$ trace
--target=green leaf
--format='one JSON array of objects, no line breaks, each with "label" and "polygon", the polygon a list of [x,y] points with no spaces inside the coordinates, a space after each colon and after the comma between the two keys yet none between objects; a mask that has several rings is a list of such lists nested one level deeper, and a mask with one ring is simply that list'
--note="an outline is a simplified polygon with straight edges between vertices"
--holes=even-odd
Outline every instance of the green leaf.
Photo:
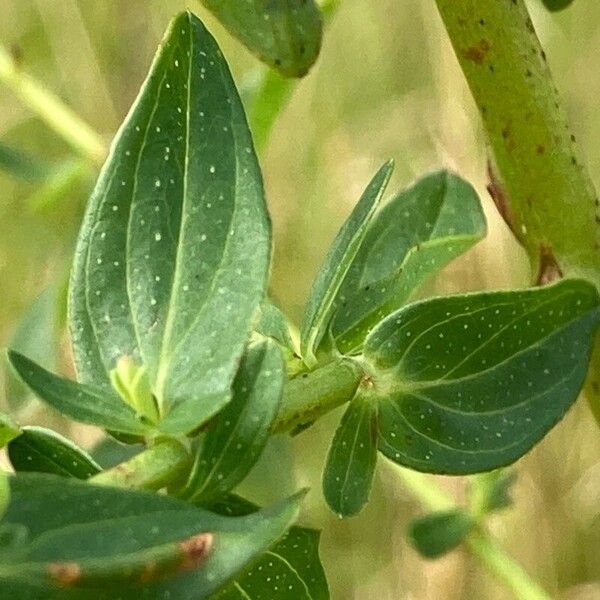
[{"label": "green leaf", "polygon": [[542,0],[547,9],[553,12],[562,10],[568,7],[574,0]]},{"label": "green leaf", "polygon": [[30,183],[38,183],[43,181],[51,174],[52,168],[42,161],[23,152],[10,147],[3,143],[0,143],[0,171],[4,171],[14,177]]},{"label": "green leaf", "polygon": [[244,479],[259,458],[271,434],[271,427],[278,413],[285,377],[285,366],[278,346],[270,340],[251,346],[244,357],[233,385],[233,399],[211,425],[199,447],[194,465],[186,487],[189,495],[194,502],[219,496],[231,490]]},{"label": "green leaf", "polygon": [[593,285],[581,280],[565,280],[555,285],[529,290],[473,294],[433,299],[413,304],[391,315],[373,330],[366,342],[364,351],[365,367],[371,374],[374,394],[379,396],[379,448],[391,460],[417,470],[438,473],[463,474],[490,470],[514,462],[535,445],[560,419],[577,398],[586,374],[592,344],[600,317],[598,293]]},{"label": "green leaf", "polygon": [[383,318],[402,306],[422,283],[486,235],[486,223],[477,194],[470,185],[455,175],[442,171],[427,176],[391,200],[379,213],[373,221],[338,293],[331,333],[340,352],[351,353],[359,350],[368,332]]},{"label": "green leaf", "polygon": [[356,515],[367,502],[371,488],[377,459],[377,398],[373,398],[361,387],[349,405],[334,436],[328,455],[323,478],[323,488],[325,499],[332,510],[341,517]]},{"label": "green leaf", "polygon": [[250,50],[263,61],[287,77],[303,77],[315,61],[319,53],[321,43],[322,27],[320,12],[314,0],[247,0],[243,2],[236,0],[202,0],[203,4],[217,16],[224,26]]},{"label": "green leaf", "polygon": [[[292,527],[285,536],[240,575],[226,588],[221,593],[216,595],[215,600],[329,600],[329,592],[327,582],[319,556],[319,545],[320,531],[302,527]],[[254,513],[258,510],[256,506],[236,496],[230,496],[210,508],[223,515],[236,516]]]},{"label": "green leaf", "polygon": [[423,556],[427,558],[438,558],[459,545],[471,531],[474,525],[473,521],[469,515],[460,509],[450,511],[434,513],[413,521],[410,526],[408,535],[411,545]]},{"label": "green leaf", "polygon": [[121,356],[130,356],[136,364],[145,366],[162,415],[164,432],[189,433],[219,411],[229,400],[230,388],[258,306],[264,296],[270,256],[270,225],[264,200],[262,180],[243,109],[228,68],[213,38],[195,16],[185,12],[172,22],[138,98],[120,130],[89,203],[78,242],[70,292],[70,320],[77,370],[82,381],[109,389],[108,374]]},{"label": "green leaf", "polygon": [[301,348],[303,357],[311,366],[316,364],[315,354],[323,341],[335,309],[335,301],[343,281],[351,266],[367,233],[367,229],[391,176],[394,162],[390,161],[383,165],[371,181],[348,219],[344,224],[334,240],[313,285],[306,307],[301,336]]},{"label": "green leaf", "polygon": [[10,590],[15,598],[34,598],[137,599],[174,598],[181,600],[199,600],[207,597],[224,586],[253,560],[281,538],[298,514],[300,497],[296,496],[271,508],[244,517],[228,518],[195,508],[171,497],[115,488],[99,487],[75,480],[36,474],[26,474],[11,478],[11,502],[3,520],[4,526],[26,528],[28,535],[12,553],[0,555],[0,570],[3,580],[3,591]]},{"label": "green leaf", "polygon": [[12,351],[8,351],[8,360],[19,376],[39,398],[64,415],[76,421],[134,435],[143,435],[149,431],[149,427],[144,424],[130,407],[117,396],[116,392],[95,386],[81,384],[58,376],[51,373],[19,353]]},{"label": "green leaf", "polygon": [[21,431],[17,424],[13,420],[9,415],[0,412],[0,448],[4,448],[9,442],[20,435],[21,435]]},{"label": "green leaf", "polygon": [[472,478],[469,483],[469,502],[472,514],[479,518],[483,517],[492,512],[499,511],[512,505],[512,500],[510,496],[510,491],[512,486],[516,479],[516,472],[512,470],[501,469],[484,473]]},{"label": "green leaf", "polygon": [[83,450],[77,447],[74,443],[53,431],[42,427],[23,427],[21,435],[12,440],[8,446],[8,454],[13,468],[18,472],[29,471],[59,475],[65,477],[72,477],[80,479],[87,479],[101,470],[98,464]]},{"label": "green leaf", "polygon": [[255,331],[261,335],[275,340],[283,347],[293,351],[294,344],[289,331],[288,323],[284,315],[274,304],[267,300],[263,302],[260,308],[260,319]]},{"label": "green leaf", "polygon": [[104,469],[108,469],[128,460],[132,458],[146,448],[143,444],[131,444],[119,442],[111,437],[106,437],[99,441],[91,450],[91,454],[94,460]]}]

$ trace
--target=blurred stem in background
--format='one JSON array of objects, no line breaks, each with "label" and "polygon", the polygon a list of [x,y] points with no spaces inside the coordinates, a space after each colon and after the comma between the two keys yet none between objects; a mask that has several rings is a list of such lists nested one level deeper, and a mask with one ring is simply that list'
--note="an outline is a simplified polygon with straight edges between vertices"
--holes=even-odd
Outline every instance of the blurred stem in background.
[{"label": "blurred stem in background", "polygon": [[0,45],[0,81],[12,90],[20,99],[24,103],[52,129],[66,141],[76,152],[98,166],[102,164],[106,155],[107,151],[104,141],[94,130],[69,108],[55,95],[21,69],[17,61],[8,50]]},{"label": "blurred stem in background", "polygon": [[[600,288],[600,229],[599,200],[588,172],[581,162],[543,50],[524,1],[500,2],[496,0],[436,0],[439,11],[483,121],[494,159],[490,169],[490,192],[499,211],[529,255],[536,284],[543,284],[563,275],[588,278]],[[587,389],[587,396],[596,418],[600,424],[600,344],[596,343]]]}]

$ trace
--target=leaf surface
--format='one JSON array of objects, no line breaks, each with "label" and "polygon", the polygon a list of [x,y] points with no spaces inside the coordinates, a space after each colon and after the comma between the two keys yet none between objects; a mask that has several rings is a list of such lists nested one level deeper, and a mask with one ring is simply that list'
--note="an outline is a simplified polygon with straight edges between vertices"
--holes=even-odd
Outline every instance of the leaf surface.
[{"label": "leaf surface", "polygon": [[188,433],[219,411],[229,400],[230,388],[259,304],[264,295],[270,255],[270,225],[265,205],[261,175],[241,102],[227,66],[214,40],[192,13],[183,13],[172,22],[135,104],[118,133],[87,208],[77,247],[70,289],[70,323],[78,372],[82,382],[108,388],[108,374],[124,355],[146,368],[163,416],[163,429],[170,433]]},{"label": "leaf surface", "polygon": [[203,4],[217,16],[224,26],[248,48],[262,60],[286,77],[303,77],[318,57],[321,43],[322,27],[320,11],[314,0],[246,0],[242,3],[238,0],[202,0]]},{"label": "leaf surface", "polygon": [[76,421],[134,435],[143,435],[150,430],[136,415],[134,411],[113,391],[95,386],[82,384],[60,377],[51,373],[19,353],[12,351],[8,351],[8,360],[19,376],[40,399],[62,414]]},{"label": "leaf surface", "polygon": [[364,355],[374,383],[374,393],[379,395],[379,448],[390,460],[417,470],[439,473],[462,474],[491,470],[514,462],[535,445],[563,416],[576,399],[585,379],[592,344],[600,316],[596,288],[583,280],[565,280],[552,286],[521,291],[483,293],[433,299],[413,304],[391,315],[373,330],[366,341]]},{"label": "leaf surface", "polygon": [[371,488],[377,459],[377,398],[372,398],[361,386],[349,405],[334,436],[328,455],[323,478],[323,488],[325,499],[332,510],[341,517],[356,515],[367,502]]},{"label": "leaf surface", "polygon": [[476,191],[469,184],[455,175],[442,171],[427,176],[396,196],[380,211],[371,224],[359,250],[339,290],[331,332],[337,347],[342,353],[351,353],[359,350],[368,332],[383,318],[403,305],[424,281],[485,236],[486,224]]},{"label": "leaf surface", "polygon": [[437,558],[445,554],[459,545],[473,529],[474,523],[470,516],[460,509],[444,512],[434,513],[413,521],[410,526],[408,535],[411,545],[423,556],[427,558]]},{"label": "leaf surface", "polygon": [[357,254],[365,237],[367,230],[391,176],[394,163],[390,161],[382,166],[367,187],[358,203],[338,233],[331,246],[315,280],[306,306],[301,335],[301,348],[303,357],[311,364],[316,364],[315,355],[326,333],[335,309],[335,301],[341,285]]},{"label": "leaf surface", "polygon": [[92,485],[75,480],[36,474],[21,474],[11,480],[11,501],[3,521],[4,527],[26,528],[26,536],[10,554],[0,554],[0,568],[4,586],[15,594],[10,597],[25,598],[132,599],[176,598],[180,600],[200,600],[208,597],[236,576],[254,558],[264,552],[283,535],[298,514],[299,496],[294,497],[273,507],[247,516],[232,518],[220,516],[162,495]]},{"label": "leaf surface", "polygon": [[101,468],[85,451],[78,447],[74,443],[53,431],[42,427],[23,427],[22,434],[10,442],[8,446],[8,454],[13,468],[18,472],[29,471],[59,475],[65,477],[72,477],[80,479],[86,479],[100,472]]},{"label": "leaf surface", "polygon": [[[216,596],[215,600],[302,600],[329,600],[328,584],[319,557],[319,547],[320,531],[303,527],[292,527],[285,536],[265,553],[252,565],[236,578],[234,582]],[[212,507],[218,513],[228,515],[240,515],[253,513],[259,508],[238,497],[229,496]]]},{"label": "leaf surface", "polygon": [[214,498],[228,492],[244,479],[259,458],[271,434],[271,427],[278,413],[285,379],[285,367],[281,353],[275,342],[269,340],[250,346],[243,359],[233,385],[233,399],[217,417],[201,442],[187,485],[188,493],[194,502]]}]

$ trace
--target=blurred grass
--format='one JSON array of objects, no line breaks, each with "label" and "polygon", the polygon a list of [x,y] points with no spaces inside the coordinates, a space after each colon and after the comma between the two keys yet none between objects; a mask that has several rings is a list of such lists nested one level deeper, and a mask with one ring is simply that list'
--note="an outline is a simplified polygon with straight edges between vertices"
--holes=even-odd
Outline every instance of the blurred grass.
[{"label": "blurred grass", "polygon": [[[426,171],[443,166],[456,170],[476,185],[483,199],[490,223],[490,237],[427,286],[426,294],[524,284],[529,276],[525,260],[487,198],[485,173],[486,151],[478,117],[431,0],[344,0],[327,33],[319,63],[297,89],[277,124],[261,158],[274,222],[276,247],[272,284],[273,294],[297,323],[311,282],[329,242],[379,164],[394,157],[397,166],[390,191],[405,185]],[[304,483],[312,487],[305,519],[324,528],[324,558],[335,599],[507,599],[512,597],[460,550],[436,562],[424,563],[404,541],[406,524],[420,510],[394,475],[394,467],[381,460],[371,504],[360,517],[341,522],[327,512],[320,495],[320,475],[329,437],[339,415],[333,414],[290,442],[278,438],[247,488],[265,500]],[[132,102],[169,18],[186,5],[179,1],[92,2],[84,0],[0,0],[0,42],[11,48],[26,70],[41,80],[109,141]],[[530,455],[518,463],[515,508],[493,519],[492,528],[505,545],[558,599],[581,600],[600,598],[600,438],[582,401]],[[51,283],[61,280],[68,266],[89,184],[84,179],[60,201],[35,212],[28,201],[38,187],[0,174],[0,337],[4,346],[29,303]],[[593,177],[600,184],[600,76],[600,4],[594,0],[577,0],[567,13],[547,15],[536,0],[531,2],[534,19]],[[0,86],[0,141],[54,164],[71,157],[69,148],[23,107],[13,95]],[[220,43],[241,87],[256,79],[258,63],[201,9],[197,1],[189,6],[203,16]],[[460,497],[465,486],[462,478],[439,478],[441,483]],[[278,487],[274,475],[287,465],[296,474]],[[45,412],[33,411],[23,419],[50,422]],[[72,434],[80,440],[90,438],[90,429],[78,429]]]}]

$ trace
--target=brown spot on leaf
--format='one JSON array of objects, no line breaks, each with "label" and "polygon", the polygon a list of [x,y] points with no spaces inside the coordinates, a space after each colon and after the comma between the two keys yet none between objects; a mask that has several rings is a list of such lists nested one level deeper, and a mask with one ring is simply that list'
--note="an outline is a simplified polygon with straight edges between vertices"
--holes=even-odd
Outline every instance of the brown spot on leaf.
[{"label": "brown spot on leaf", "polygon": [[211,550],[214,542],[214,537],[212,533],[203,533],[191,537],[183,541],[179,545],[183,559],[181,565],[182,570],[191,570],[197,568],[205,561]]},{"label": "brown spot on leaf", "polygon": [[545,146],[541,144],[539,144],[536,149],[538,155],[543,155],[545,152]]},{"label": "brown spot on leaf", "polygon": [[510,229],[514,232],[514,222],[508,199],[504,190],[500,182],[496,176],[490,161],[488,161],[488,172],[489,182],[487,186],[487,190],[503,219]]},{"label": "brown spot on leaf", "polygon": [[73,562],[59,562],[57,563],[50,563],[47,568],[48,573],[53,580],[60,585],[65,586],[70,586],[75,584],[80,579],[82,574],[80,564]]},{"label": "brown spot on leaf", "polygon": [[562,278],[563,274],[553,254],[551,247],[544,244],[540,245],[540,254],[539,269],[536,284],[540,286],[546,285],[558,279]]},{"label": "brown spot on leaf", "polygon": [[481,39],[477,44],[468,48],[463,51],[463,54],[466,59],[474,62],[477,64],[482,64],[491,46],[489,42],[485,39]]}]

